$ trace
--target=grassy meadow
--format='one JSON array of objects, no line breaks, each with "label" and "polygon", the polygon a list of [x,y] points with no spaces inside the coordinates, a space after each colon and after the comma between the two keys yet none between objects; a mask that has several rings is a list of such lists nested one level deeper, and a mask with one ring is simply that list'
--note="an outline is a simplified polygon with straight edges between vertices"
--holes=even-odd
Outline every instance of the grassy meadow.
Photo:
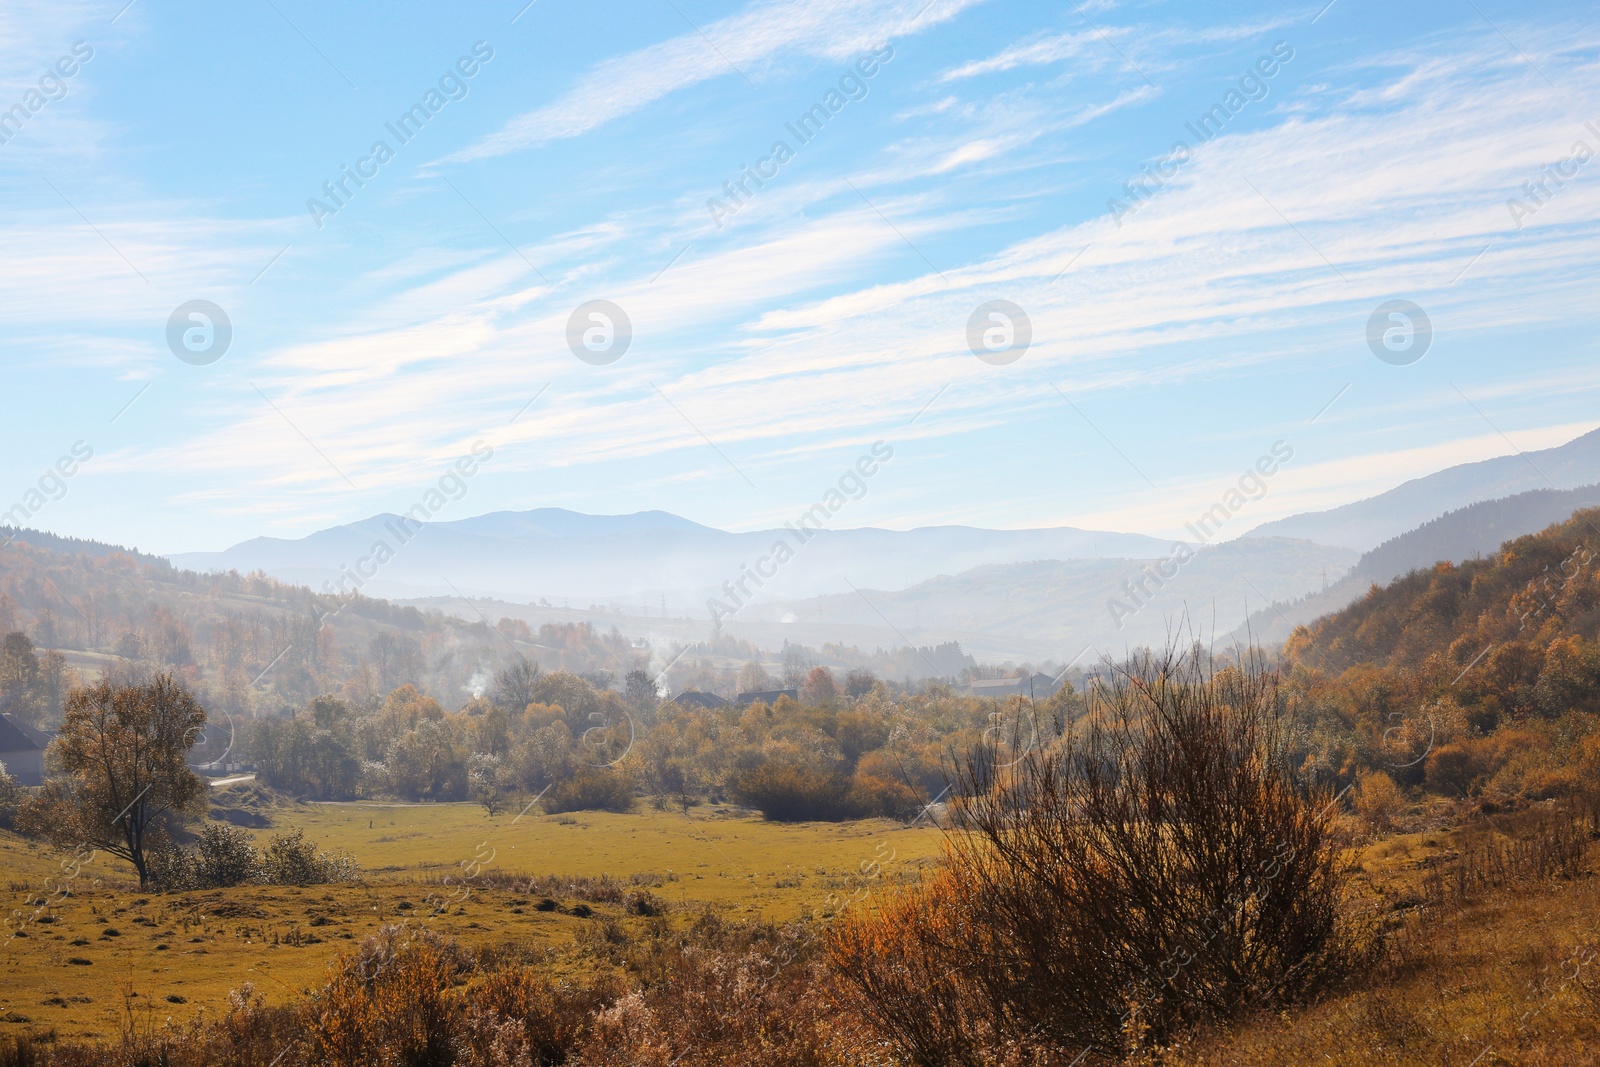
[{"label": "grassy meadow", "polygon": [[715,813],[717,809],[691,809],[690,814],[651,811],[628,814],[585,812],[551,817],[532,813],[519,818],[515,810],[488,818],[481,807],[465,803],[391,805],[356,802],[297,805],[268,830],[300,827],[324,849],[355,855],[370,879],[433,879],[459,873],[459,864],[493,854],[484,869],[498,873],[632,879],[661,884],[654,891],[672,902],[713,902],[774,919],[790,918],[852,884],[863,863],[882,862],[890,878],[938,855],[942,834],[931,826],[908,830],[889,820],[785,824]]},{"label": "grassy meadow", "polygon": [[[589,966],[567,951],[609,921],[626,925],[647,922],[616,902],[585,902],[581,885],[562,890],[561,881],[610,878],[647,890],[668,905],[667,921],[681,921],[708,904],[742,917],[782,921],[830,910],[886,881],[908,880],[940,852],[942,833],[926,823],[910,830],[888,820],[783,825],[707,807],[678,812],[586,813],[554,816],[510,811],[491,818],[473,804],[264,803],[262,792],[241,786],[215,790],[214,803],[267,816],[272,825],[254,831],[260,838],[298,828],[325,850],[352,854],[363,867],[360,882],[307,887],[253,886],[180,893],[139,893],[131,866],[102,852],[71,881],[72,894],[36,915],[26,901],[61,883],[63,854],[8,833],[0,833],[0,859],[14,935],[0,945],[0,1034],[53,1029],[62,1037],[113,1037],[132,1021],[141,1027],[225,1011],[229,990],[250,981],[269,1003],[285,1002],[323,984],[330,962],[387,922],[417,923],[480,948],[511,943],[543,949],[554,972]],[[432,915],[428,895],[451,896],[450,906]],[[529,893],[527,878],[554,875]],[[539,910],[544,899],[555,900],[555,910]]]}]

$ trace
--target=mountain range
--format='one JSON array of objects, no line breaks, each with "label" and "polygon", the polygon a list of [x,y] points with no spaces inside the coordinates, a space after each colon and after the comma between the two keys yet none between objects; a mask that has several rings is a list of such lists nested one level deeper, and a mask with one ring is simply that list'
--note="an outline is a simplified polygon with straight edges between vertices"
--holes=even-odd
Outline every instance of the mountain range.
[{"label": "mountain range", "polygon": [[[394,598],[462,594],[509,598],[644,603],[654,610],[664,595],[673,608],[698,607],[768,555],[776,543],[787,544],[793,556],[762,583],[764,597],[798,598],[845,591],[862,582],[896,588],[977,566],[1033,560],[1157,556],[1170,550],[1172,542],[1144,535],[1061,528],[1007,531],[948,525],[901,531],[880,529],[726,532],[661,511],[602,517],[548,507],[526,512],[498,512],[453,521],[419,524],[389,513],[317,532],[301,539],[255,538],[221,552],[170,555],[174,565],[199,571],[258,570],[321,590],[325,582],[354,584],[349,574],[360,570],[363,593]],[[393,557],[378,564],[374,547],[385,544]]]},{"label": "mountain range", "polygon": [[1085,646],[1109,650],[1164,641],[1176,618],[1186,616],[1201,631],[1280,641],[1295,626],[1351,603],[1373,585],[1444,559],[1460,562],[1600,502],[1599,429],[1554,448],[1454,466],[1360,501],[1263,523],[1234,541],[1204,546],[1129,533],[1063,527],[1007,531],[964,526],[888,529],[722,531],[661,511],[598,517],[551,507],[421,524],[387,513],[296,539],[258,537],[220,552],[172,554],[174,565],[199,571],[257,571],[316,589],[359,588],[369,596],[412,600],[472,618],[482,609],[461,598],[491,599],[497,611],[538,624],[575,612],[601,612],[625,630],[676,640],[712,624],[764,647],[841,642],[889,648],[956,640],[982,658],[1067,658]]}]

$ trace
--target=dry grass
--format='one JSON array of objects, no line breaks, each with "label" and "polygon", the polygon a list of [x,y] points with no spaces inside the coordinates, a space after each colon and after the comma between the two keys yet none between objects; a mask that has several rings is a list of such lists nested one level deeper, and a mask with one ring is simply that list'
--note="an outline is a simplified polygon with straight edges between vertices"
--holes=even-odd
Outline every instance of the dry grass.
[{"label": "dry grass", "polygon": [[[886,821],[778,826],[752,818],[657,813],[487,818],[476,805],[338,805],[279,806],[263,836],[300,827],[324,849],[351,852],[363,866],[362,883],[299,888],[260,886],[177,894],[139,893],[129,865],[101,854],[72,882],[74,892],[22,927],[27,936],[0,941],[0,1036],[53,1031],[64,1038],[105,1036],[119,1029],[129,1003],[158,1025],[224,1012],[229,990],[251,981],[269,1005],[286,1003],[323,984],[329,961],[387,923],[410,919],[477,949],[513,944],[547,957],[551,974],[578,973],[593,965],[577,950],[578,940],[609,923],[636,924],[660,903],[685,914],[707,901],[748,916],[784,919],[826,909],[829,895],[845,900],[861,882],[859,864],[895,854],[886,876],[910,875],[939,849],[938,830],[906,830]],[[0,832],[0,865],[14,922],[34,912],[26,902],[60,879],[62,854]],[[443,914],[428,916],[430,894],[450,901]],[[557,910],[538,910],[548,896]]]},{"label": "dry grass", "polygon": [[1194,1035],[1160,1059],[1168,1067],[1257,1067],[1325,1063],[1389,1067],[1600,1066],[1600,844],[1591,812],[1579,810],[1576,823],[1549,804],[1473,820],[1451,829],[1395,835],[1368,844],[1359,851],[1356,908],[1365,908],[1374,928],[1389,931],[1384,959],[1372,972],[1352,976],[1341,991],[1287,1014],[1257,1014],[1226,1030]]},{"label": "dry grass", "polygon": [[[428,919],[427,896],[439,892],[447,845],[470,854],[486,826],[512,830],[509,817],[491,821],[463,806],[392,810],[393,828],[370,806],[311,823],[311,836],[360,853],[361,836],[418,830],[424,815],[438,819],[439,833],[407,839],[417,865],[371,874],[365,884],[296,888],[257,886],[184,894],[138,894],[123,869],[102,857],[85,870],[80,890],[0,951],[0,1063],[10,1067],[8,1037],[55,1032],[63,1041],[38,1047],[48,1053],[75,1037],[115,1041],[130,1023],[147,1034],[180,1034],[191,1019],[223,1021],[208,1039],[223,1041],[243,1016],[229,1014],[226,993],[249,982],[267,1001],[250,1037],[264,1055],[236,1061],[263,1067],[304,1029],[298,1015],[271,1007],[323,1003],[304,994],[325,987],[329,964],[387,923],[402,921],[458,939],[488,974],[510,967],[504,982],[592,983],[625,978],[640,991],[597,1020],[606,1040],[589,1045],[583,1062],[601,1064],[769,1062],[890,1066],[882,1046],[819,966],[805,933],[719,923],[693,904],[700,884],[721,886],[728,911],[801,913],[851,881],[847,873],[886,839],[899,851],[889,870],[914,871],[917,841],[937,846],[938,833],[857,824],[787,827],[701,816],[685,828],[722,863],[697,881],[650,849],[679,815],[583,816],[574,824],[530,816],[518,824],[552,843],[534,870],[564,872],[529,884],[523,866],[495,862],[474,879],[466,898]],[[1341,1064],[1401,1067],[1600,1065],[1600,881],[1588,874],[1566,880],[1532,856],[1525,871],[1442,904],[1429,902],[1429,881],[1529,833],[1529,816],[1495,816],[1460,828],[1390,836],[1360,849],[1355,886],[1360,904],[1396,931],[1383,965],[1309,1006],[1243,1020],[1228,1031],[1192,1035],[1160,1058],[1169,1067]],[[14,908],[57,868],[55,855],[0,834],[0,865],[7,873]],[[532,1019],[542,992],[505,989],[506,1013]],[[613,850],[643,844],[633,865],[583,851],[583,839]],[[762,865],[755,879],[712,878],[745,856]],[[819,863],[799,874],[779,861],[786,846]],[[663,917],[638,907],[641,891],[672,906]],[[293,808],[276,812],[273,832],[301,824]],[[488,1003],[477,977],[461,989],[472,1003]],[[576,1025],[569,1009],[550,1009],[561,1026]],[[538,910],[547,895],[558,908]]]},{"label": "dry grass", "polygon": [[1600,1061],[1600,880],[1589,874],[1573,881],[1497,889],[1478,902],[1415,922],[1397,942],[1391,960],[1356,989],[1287,1016],[1260,1017],[1246,1021],[1235,1033],[1210,1034],[1169,1056],[1167,1064],[1214,1067],[1332,1063],[1354,1067],[1459,1067],[1515,1064],[1524,1067],[1584,1067]]}]

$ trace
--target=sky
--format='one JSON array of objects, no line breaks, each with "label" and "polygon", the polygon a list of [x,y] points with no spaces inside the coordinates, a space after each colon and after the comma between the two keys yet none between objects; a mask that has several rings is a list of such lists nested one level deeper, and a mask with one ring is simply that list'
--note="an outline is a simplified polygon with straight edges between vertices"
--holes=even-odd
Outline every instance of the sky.
[{"label": "sky", "polygon": [[290,537],[414,504],[476,446],[479,457],[436,519],[547,506],[607,514],[659,509],[731,531],[773,527],[807,509],[879,441],[893,453],[836,526],[1074,526],[1175,536],[1275,447],[1293,452],[1232,529],[1364,497],[1450,464],[1558,444],[1598,425],[1600,31],[1589,3],[1464,0],[1311,3],[1011,2],[1004,0],[544,0],[460,4],[6,0],[0,17],[0,321],[0,509],[24,506],[29,526],[163,552],[216,549],[259,535]]}]

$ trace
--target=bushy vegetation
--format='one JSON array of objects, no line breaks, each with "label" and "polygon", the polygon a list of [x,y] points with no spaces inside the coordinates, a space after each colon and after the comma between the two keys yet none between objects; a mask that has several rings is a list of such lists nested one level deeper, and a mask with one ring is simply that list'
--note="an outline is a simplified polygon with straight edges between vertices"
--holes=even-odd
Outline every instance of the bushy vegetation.
[{"label": "bushy vegetation", "polygon": [[0,639],[0,713],[8,714],[33,725],[52,723],[59,719],[73,677],[64,657],[58,651],[48,650],[41,655],[36,653],[34,642],[24,633],[13,630],[6,624],[4,599],[0,599],[0,631],[9,630]]},{"label": "bushy vegetation", "polygon": [[1384,774],[1398,786],[1453,800],[1468,799],[1487,810],[1572,794],[1600,776],[1600,511],[1583,511],[1547,531],[1509,541],[1492,557],[1410,573],[1351,606],[1293,634],[1284,650],[1303,711],[1302,759],[1307,772],[1344,786],[1371,774]]},{"label": "bushy vegetation", "polygon": [[[416,684],[331,690],[238,731],[236,758],[257,762],[262,783],[305,798],[476,799],[490,814],[540,795],[546,813],[737,802],[778,821],[882,816],[937,820],[951,831],[945,861],[914,885],[874,890],[782,927],[700,915],[619,880],[518,879],[518,903],[585,924],[568,956],[516,944],[469,949],[412,922],[389,928],[341,957],[311,995],[272,1008],[246,986],[222,1019],[124,1033],[119,1044],[0,1047],[0,1063],[510,1065],[1008,1067],[1109,1063],[1470,1062],[1486,1048],[1517,1049],[1515,1063],[1572,1063],[1600,1037],[1590,865],[1600,814],[1600,578],[1586,544],[1598,512],[1506,546],[1492,559],[1413,574],[1291,638],[1281,670],[1202,651],[1132,656],[1114,672],[1040,703],[980,701],[936,685],[916,694],[800,662],[785,665],[800,698],[707,709],[660,702],[643,671],[613,691],[607,679],[510,659],[479,696],[452,712]],[[114,813],[93,761],[56,759],[66,773],[25,801],[19,822],[42,835],[59,812],[64,843],[91,828],[114,845],[139,823],[157,888],[212,889],[259,883],[302,885],[354,877],[353,863],[323,856],[297,832],[256,847],[244,832],[213,825],[180,848],[191,784],[151,740],[191,738],[206,718],[181,684],[170,679],[70,691],[64,754],[80,751],[84,723],[144,755],[105,764],[115,782],[150,783],[153,767],[168,767],[155,811]],[[1384,886],[1365,868],[1398,829],[1468,825],[1420,859],[1393,858]],[[1562,942],[1512,926],[1505,945],[1472,926],[1473,916],[1533,924],[1568,915]],[[1536,981],[1543,960],[1545,990],[1517,999],[1501,971]],[[1424,991],[1422,969],[1449,964],[1462,976]],[[1482,1016],[1459,1024],[1441,1006],[1460,994]],[[408,669],[409,647],[387,640],[371,651]],[[1560,1013],[1553,1046],[1526,1021]],[[472,867],[476,885],[501,885],[506,875]],[[1318,1045],[1283,1020],[1301,1020],[1332,1044]],[[750,683],[771,683],[757,662],[740,673]],[[1550,968],[1577,968],[1553,987]]]},{"label": "bushy vegetation", "polygon": [[809,767],[785,763],[768,762],[743,773],[734,783],[734,796],[742,803],[759,810],[768,818],[777,821],[836,820],[850,817],[848,777]]},{"label": "bushy vegetation", "polygon": [[741,774],[734,782],[732,793],[737,802],[760,811],[766,818],[783,822],[810,821],[833,821],[873,817],[910,819],[929,799],[911,785],[864,772],[851,777],[841,772],[781,762],[766,762]]},{"label": "bushy vegetation", "polygon": [[[234,989],[227,1012],[185,1024],[128,1026],[102,1043],[22,1040],[0,1064],[239,1067],[388,1064],[493,1067],[566,1064],[596,1067],[742,1067],[749,1063],[785,1067],[1059,1067],[1129,1063],[1172,1067],[1340,1062],[1406,1067],[1470,1061],[1492,1045],[1507,1063],[1579,1064],[1600,1030],[1600,986],[1592,977],[1597,880],[1543,858],[1563,853],[1576,825],[1590,853],[1589,822],[1535,816],[1487,823],[1436,864],[1441,887],[1388,918],[1384,952],[1344,971],[1310,1004],[1274,992],[1218,1025],[1203,1023],[1156,1041],[1133,1002],[1127,1027],[1110,1046],[1061,1048],[1017,1015],[1010,1039],[996,1044],[983,1037],[1002,1007],[974,994],[973,981],[990,959],[975,953],[957,965],[916,952],[873,963],[888,985],[866,992],[828,962],[853,931],[875,929],[889,952],[929,941],[925,926],[950,939],[981,937],[959,891],[939,879],[843,920],[832,937],[814,925],[738,922],[712,911],[671,913],[630,903],[640,894],[614,881],[582,888],[545,881],[515,886],[523,894],[571,891],[596,906],[565,909],[587,924],[567,961],[580,966],[553,970],[545,951],[510,943],[472,949],[414,921],[387,926],[332,961],[321,984],[273,1006],[248,982]],[[1184,971],[1208,969],[1205,943],[1189,940],[1197,958],[1181,967],[1164,960],[1163,981],[1183,984]],[[1062,975],[1029,965],[1008,975],[1008,986],[1037,982],[1042,993]],[[979,1040],[908,1044],[918,1025],[929,1040],[962,1028]],[[1058,1018],[1073,1009],[1062,995],[1044,1007]],[[1486,862],[1504,874],[1496,880],[1479,880]],[[1464,882],[1475,887],[1462,897],[1447,887]],[[890,1025],[885,1009],[903,1013]]]},{"label": "bushy vegetation", "polygon": [[782,695],[774,702],[707,709],[646,700],[647,680],[634,679],[634,700],[567,671],[545,672],[527,660],[514,660],[495,677],[487,693],[452,713],[412,685],[399,686],[378,704],[359,705],[333,695],[319,696],[289,716],[260,720],[239,731],[237,757],[254,763],[261,783],[308,800],[389,797],[406,800],[476,800],[492,813],[542,797],[543,811],[629,810],[639,796],[659,806],[736,802],[783,821],[913,817],[943,789],[952,754],[967,751],[997,729],[1040,713],[1071,715],[1082,700],[1069,688],[1037,709],[1019,697],[1004,704],[957,694],[939,685],[919,694],[894,694],[861,671],[843,686],[824,667],[811,669],[800,701]]},{"label": "bushy vegetation", "polygon": [[1077,723],[1055,722],[1050,743],[1014,761],[971,757],[961,771],[952,815],[963,829],[951,838],[946,865],[924,885],[899,894],[878,912],[849,914],[831,930],[831,958],[865,998],[868,1011],[912,1062],[979,1065],[1000,1060],[1007,1048],[1070,1056],[1087,1049],[1126,1053],[1204,1023],[1303,998],[1346,972],[1355,950],[1337,926],[1343,870],[1332,833],[1331,793],[1296,780],[1285,757],[1288,710],[1274,675],[1252,664],[1209,672],[1196,654],[1137,658],[1110,685],[1093,690],[1087,714]]},{"label": "bushy vegetation", "polygon": [[171,891],[223,888],[249,884],[304,886],[353,881],[359,876],[359,866],[351,856],[324,854],[298,830],[272,837],[259,851],[251,835],[242,829],[213,823],[204,827],[191,845],[167,844],[153,856],[153,885],[160,890]]},{"label": "bushy vegetation", "polygon": [[633,783],[624,775],[605,768],[583,768],[571,777],[552,786],[542,799],[542,806],[546,812],[552,814],[590,810],[625,812],[632,810],[635,798]]}]

